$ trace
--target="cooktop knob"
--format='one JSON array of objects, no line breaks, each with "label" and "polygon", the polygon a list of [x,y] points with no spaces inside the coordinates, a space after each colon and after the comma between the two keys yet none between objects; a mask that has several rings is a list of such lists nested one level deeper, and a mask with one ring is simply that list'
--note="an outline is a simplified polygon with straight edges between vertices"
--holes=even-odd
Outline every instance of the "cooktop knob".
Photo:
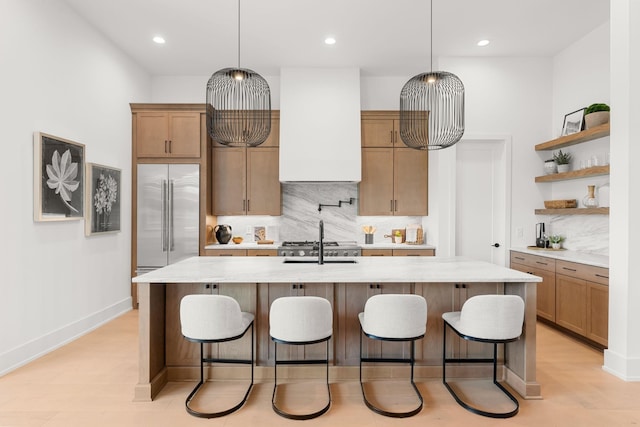
[{"label": "cooktop knob", "polygon": [[298,253],[299,256],[305,256],[305,251],[303,250],[299,250]]}]

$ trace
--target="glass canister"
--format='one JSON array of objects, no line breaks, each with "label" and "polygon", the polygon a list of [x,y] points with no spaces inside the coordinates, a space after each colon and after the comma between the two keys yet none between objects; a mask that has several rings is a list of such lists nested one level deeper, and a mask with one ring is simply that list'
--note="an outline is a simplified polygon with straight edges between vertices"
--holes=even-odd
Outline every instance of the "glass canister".
[{"label": "glass canister", "polygon": [[594,208],[598,207],[598,200],[596,195],[595,194],[595,185],[588,185],[587,188],[588,188],[588,192],[586,196],[584,197],[582,201],[585,208]]}]

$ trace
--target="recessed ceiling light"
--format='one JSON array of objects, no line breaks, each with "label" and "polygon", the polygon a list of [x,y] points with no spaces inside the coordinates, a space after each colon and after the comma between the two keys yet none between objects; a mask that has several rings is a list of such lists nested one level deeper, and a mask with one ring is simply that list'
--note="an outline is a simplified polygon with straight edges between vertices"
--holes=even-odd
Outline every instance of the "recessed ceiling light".
[{"label": "recessed ceiling light", "polygon": [[477,46],[484,47],[491,43],[489,42],[491,41],[485,39],[477,42]]},{"label": "recessed ceiling light", "polygon": [[161,36],[155,36],[154,38],[153,36],[153,41],[158,44],[163,44],[165,43],[165,39]]},{"label": "recessed ceiling light", "polygon": [[323,41],[328,45],[332,45],[336,43],[336,39],[332,37],[328,37]]}]

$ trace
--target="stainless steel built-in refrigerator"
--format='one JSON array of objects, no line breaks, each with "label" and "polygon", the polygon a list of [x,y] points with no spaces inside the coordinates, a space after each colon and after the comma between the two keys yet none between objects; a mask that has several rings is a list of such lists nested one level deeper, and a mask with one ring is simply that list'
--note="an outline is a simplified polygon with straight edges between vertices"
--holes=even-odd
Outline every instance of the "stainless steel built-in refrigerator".
[{"label": "stainless steel built-in refrigerator", "polygon": [[138,274],[168,265],[189,257],[199,255],[199,164],[138,164],[137,169],[137,270]]}]

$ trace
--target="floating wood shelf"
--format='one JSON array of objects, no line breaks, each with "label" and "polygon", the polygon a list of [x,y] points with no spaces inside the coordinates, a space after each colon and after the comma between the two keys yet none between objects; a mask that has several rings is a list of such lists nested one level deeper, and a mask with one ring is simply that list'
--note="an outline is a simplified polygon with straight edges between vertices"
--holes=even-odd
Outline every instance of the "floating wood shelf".
[{"label": "floating wood shelf", "polygon": [[550,209],[536,209],[535,212],[536,215],[609,215],[609,207],[601,207],[597,208],[572,208]]},{"label": "floating wood shelf", "polygon": [[596,139],[610,135],[610,123],[605,123],[607,124],[600,125],[587,130],[564,136],[542,143],[536,145],[534,150],[538,151],[553,150],[562,148]]},{"label": "floating wood shelf", "polygon": [[589,168],[566,172],[562,173],[558,173],[540,176],[535,177],[535,182],[539,183],[544,182],[551,182],[569,180],[597,176],[608,175],[610,172],[610,165],[605,165],[603,166],[597,166]]}]

